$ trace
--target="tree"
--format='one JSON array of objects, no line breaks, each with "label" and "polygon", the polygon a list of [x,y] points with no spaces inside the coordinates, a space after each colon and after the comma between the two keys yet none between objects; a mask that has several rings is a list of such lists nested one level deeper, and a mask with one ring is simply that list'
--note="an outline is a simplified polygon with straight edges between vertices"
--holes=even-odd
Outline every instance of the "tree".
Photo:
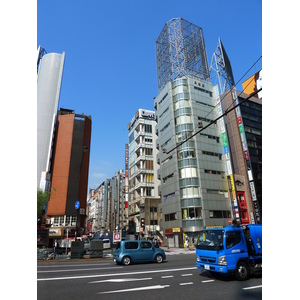
[{"label": "tree", "polygon": [[50,192],[42,191],[43,190],[38,190],[37,193],[37,221],[40,217],[41,218],[43,210],[50,196]]}]

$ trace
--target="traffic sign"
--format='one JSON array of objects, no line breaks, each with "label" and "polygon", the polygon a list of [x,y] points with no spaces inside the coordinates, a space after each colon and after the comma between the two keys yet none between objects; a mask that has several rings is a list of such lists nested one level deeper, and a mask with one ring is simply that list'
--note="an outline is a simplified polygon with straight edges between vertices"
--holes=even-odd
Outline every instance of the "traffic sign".
[{"label": "traffic sign", "polygon": [[113,242],[115,243],[116,242],[120,242],[121,240],[121,232],[117,231],[114,231],[113,234]]},{"label": "traffic sign", "polygon": [[77,200],[75,203],[75,209],[77,210],[80,206],[80,202]]}]

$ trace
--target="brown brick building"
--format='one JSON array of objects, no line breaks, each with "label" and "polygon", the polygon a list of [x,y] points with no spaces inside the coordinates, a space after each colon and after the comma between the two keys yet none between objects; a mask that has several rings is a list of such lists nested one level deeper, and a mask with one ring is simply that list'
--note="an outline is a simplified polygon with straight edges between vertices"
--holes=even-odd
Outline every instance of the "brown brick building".
[{"label": "brown brick building", "polygon": [[[69,228],[69,237],[74,236],[77,228],[77,236],[83,233],[86,213],[86,206],[88,182],[89,162],[91,131],[91,117],[80,114],[75,114],[73,110],[64,109],[60,109],[56,130],[53,160],[52,168],[51,172],[52,176],[51,181],[51,194],[48,204],[47,215],[48,223],[52,222],[49,231],[49,239],[63,239],[66,235],[65,229]],[[76,211],[75,204],[79,200],[79,207]],[[50,245],[52,240],[49,240]]]}]

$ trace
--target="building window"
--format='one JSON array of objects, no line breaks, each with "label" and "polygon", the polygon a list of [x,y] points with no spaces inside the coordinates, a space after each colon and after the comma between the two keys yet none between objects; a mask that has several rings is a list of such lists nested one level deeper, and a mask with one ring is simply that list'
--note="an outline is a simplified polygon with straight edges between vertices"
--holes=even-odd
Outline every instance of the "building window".
[{"label": "building window", "polygon": [[152,125],[148,124],[145,124],[145,132],[148,133],[152,133]]},{"label": "building window", "polygon": [[149,170],[153,170],[153,161],[151,160],[147,160],[146,163],[146,169]]},{"label": "building window", "polygon": [[182,219],[202,219],[202,211],[201,207],[190,207],[188,208],[183,208],[182,211]]},{"label": "building window", "polygon": [[223,211],[216,210],[212,211],[209,211],[210,217],[211,218],[231,218],[231,212],[229,211]]},{"label": "building window", "polygon": [[177,220],[177,214],[176,213],[172,213],[170,214],[166,214],[165,217],[165,221],[172,221]]}]

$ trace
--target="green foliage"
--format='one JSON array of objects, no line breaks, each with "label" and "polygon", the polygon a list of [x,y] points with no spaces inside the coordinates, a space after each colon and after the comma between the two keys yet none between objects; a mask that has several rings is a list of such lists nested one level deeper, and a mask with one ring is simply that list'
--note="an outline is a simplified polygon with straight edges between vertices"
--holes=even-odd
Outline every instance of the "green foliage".
[{"label": "green foliage", "polygon": [[50,196],[50,192],[45,192],[41,190],[38,190],[37,193],[37,218],[38,220],[41,216],[42,215],[42,211]]}]

